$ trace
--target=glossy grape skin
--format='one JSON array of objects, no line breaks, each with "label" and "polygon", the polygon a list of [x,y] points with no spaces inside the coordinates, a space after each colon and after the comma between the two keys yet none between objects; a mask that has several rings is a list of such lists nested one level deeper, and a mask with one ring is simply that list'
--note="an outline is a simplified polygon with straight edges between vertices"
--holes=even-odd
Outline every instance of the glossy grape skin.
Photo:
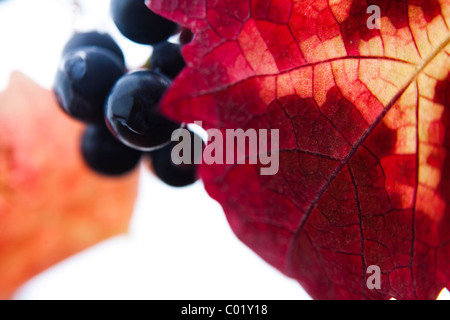
[{"label": "glossy grape skin", "polygon": [[78,32],[74,34],[71,38],[66,44],[63,50],[62,55],[63,57],[70,52],[86,47],[99,47],[110,51],[116,55],[123,63],[125,66],[125,60],[124,55],[121,49],[118,45],[110,35],[106,33],[102,33],[95,31],[91,31],[89,32]]},{"label": "glossy grape skin", "polygon": [[153,69],[162,73],[172,79],[173,79],[182,71],[186,64],[184,59],[181,53],[181,45],[167,42],[161,42],[153,47],[153,51],[150,63]]},{"label": "glossy grape skin", "polygon": [[86,164],[94,171],[100,174],[110,176],[117,176],[125,174],[129,172],[135,168],[139,162],[142,153],[136,150],[129,148],[116,139],[109,131],[105,125],[91,125],[86,128],[81,140],[81,154]]},{"label": "glossy grape skin", "polygon": [[133,41],[139,43],[152,45],[165,40],[177,31],[177,24],[158,15],[151,11],[145,4],[145,0],[112,0],[110,6],[113,20],[119,30],[124,36]]},{"label": "glossy grape skin", "polygon": [[169,142],[173,131],[181,125],[168,119],[159,113],[159,105],[160,100],[171,83],[169,79],[158,72],[147,70],[140,70],[127,74],[118,80],[112,89],[106,104],[106,122],[109,128],[114,135],[125,144],[133,148],[144,151],[150,151],[161,147]]},{"label": "glossy grape skin", "polygon": [[113,54],[109,51],[98,47],[90,47],[79,50],[70,52],[64,56],[57,71],[53,90],[58,104],[67,114],[76,119],[88,123],[104,123],[104,104],[110,90],[118,79],[124,74],[124,69],[120,60]]},{"label": "glossy grape skin", "polygon": [[[172,161],[172,151],[175,145],[179,143],[178,141],[174,141],[160,149],[148,153],[152,160],[152,168],[155,174],[160,180],[169,185],[175,187],[184,187],[195,183],[198,179],[198,164],[195,164],[194,159],[201,160],[201,154],[195,152],[194,150],[195,140],[198,140],[197,145],[204,147],[201,137],[190,131],[191,139],[191,162],[187,164],[183,163],[178,165]],[[203,149],[199,151],[203,151]]]}]

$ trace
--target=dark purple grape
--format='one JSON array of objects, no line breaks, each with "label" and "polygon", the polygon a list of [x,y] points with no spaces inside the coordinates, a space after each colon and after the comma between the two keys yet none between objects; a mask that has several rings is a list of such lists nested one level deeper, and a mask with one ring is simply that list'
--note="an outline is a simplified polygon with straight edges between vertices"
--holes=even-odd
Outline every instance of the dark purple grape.
[{"label": "dark purple grape", "polygon": [[60,107],[68,114],[74,118],[89,123],[104,123],[104,104],[110,90],[118,79],[124,74],[123,64],[114,54],[107,50],[96,47],[90,47],[70,52],[65,55],[57,71],[53,90],[57,101]]},{"label": "dark purple grape", "polygon": [[[150,152],[149,154],[152,159],[152,163],[153,171],[159,179],[170,186],[179,187],[183,187],[192,184],[198,180],[197,165],[195,160],[201,160],[202,153],[204,145],[201,137],[190,131],[190,143],[191,141],[190,160],[188,163],[175,164],[181,162],[178,148],[172,155],[172,151],[177,144],[183,142],[174,141],[160,149]],[[195,145],[200,146],[200,149],[196,150]],[[185,155],[181,154],[181,158]]]},{"label": "dark purple grape", "polygon": [[167,39],[177,30],[177,24],[158,15],[151,11],[145,4],[145,0],[112,0],[110,5],[113,20],[120,32],[129,39],[135,42],[143,44],[150,44],[152,45]]},{"label": "dark purple grape", "polygon": [[89,32],[79,32],[75,33],[65,46],[62,53],[63,57],[70,52],[83,48],[88,47],[99,47],[110,51],[116,55],[123,63],[125,65],[124,55],[121,49],[111,36],[108,34],[95,31]]},{"label": "dark purple grape", "polygon": [[183,45],[187,44],[191,42],[194,36],[194,35],[191,30],[186,28],[182,28],[181,32],[180,33],[179,40],[182,45]]},{"label": "dark purple grape", "polygon": [[141,152],[127,147],[115,138],[104,125],[91,125],[86,128],[81,140],[81,153],[86,164],[94,171],[102,175],[115,176],[124,174],[134,169],[139,162],[141,156]]},{"label": "dark purple grape", "polygon": [[126,145],[144,151],[150,151],[161,147],[169,142],[173,131],[181,126],[160,114],[158,105],[160,100],[167,89],[171,85],[170,79],[157,72],[148,70],[140,70],[125,75],[119,79],[112,89],[106,104],[106,123],[113,134]]},{"label": "dark purple grape", "polygon": [[150,63],[153,69],[162,73],[172,79],[174,78],[182,71],[186,64],[184,59],[181,53],[181,45],[167,42],[161,42],[153,47],[153,52]]}]

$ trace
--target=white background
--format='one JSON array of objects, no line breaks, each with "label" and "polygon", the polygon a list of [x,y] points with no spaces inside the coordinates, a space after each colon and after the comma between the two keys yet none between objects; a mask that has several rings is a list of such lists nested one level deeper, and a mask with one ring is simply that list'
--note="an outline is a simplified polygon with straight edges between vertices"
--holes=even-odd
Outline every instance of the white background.
[{"label": "white background", "polygon": [[[143,169],[139,195],[130,228],[129,234],[113,238],[68,259],[29,281],[16,295],[15,299],[311,299],[294,280],[287,278],[263,261],[237,239],[231,231],[219,205],[207,196],[200,181],[191,187],[179,189],[167,187]],[[142,65],[151,54],[151,48],[132,43],[120,35],[109,17],[109,0],[80,1],[81,11],[74,10],[73,1],[65,0],[11,0],[0,3],[0,90],[6,86],[9,72],[15,69],[22,71],[43,86],[50,90],[62,48],[74,30],[97,30],[110,32],[124,51],[128,66],[132,68]]]}]

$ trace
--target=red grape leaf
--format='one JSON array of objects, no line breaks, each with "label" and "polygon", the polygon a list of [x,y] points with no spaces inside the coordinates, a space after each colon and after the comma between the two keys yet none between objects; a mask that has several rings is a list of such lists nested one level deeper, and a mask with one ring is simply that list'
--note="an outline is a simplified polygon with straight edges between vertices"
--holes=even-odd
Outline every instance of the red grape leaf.
[{"label": "red grape leaf", "polygon": [[[287,275],[298,280],[313,298],[330,299],[435,299],[443,287],[450,287],[450,161],[447,156],[450,148],[450,56],[450,0],[375,1],[347,0],[326,1],[322,0],[148,0],[147,4],[153,10],[191,29],[195,34],[193,42],[184,49],[187,67],[175,82],[163,103],[164,112],[175,119],[188,122],[202,120],[206,128],[271,128],[280,130],[280,171],[275,176],[260,176],[258,165],[203,165],[201,170],[206,188],[210,195],[220,202],[236,235],[264,259]],[[381,268],[381,288],[370,290],[366,285],[367,267],[375,264]],[[381,9],[380,29],[369,29],[366,24],[371,15],[366,12],[369,5],[376,5]]]},{"label": "red grape leaf", "polygon": [[138,176],[137,172],[117,179],[105,178],[94,173],[84,165],[79,148],[79,140],[83,129],[82,125],[72,120],[59,110],[51,92],[40,87],[22,74],[16,72],[11,75],[10,84],[6,90],[0,93],[0,299],[10,298],[17,288],[27,280],[59,261],[100,241],[115,235],[126,232],[136,197]]}]

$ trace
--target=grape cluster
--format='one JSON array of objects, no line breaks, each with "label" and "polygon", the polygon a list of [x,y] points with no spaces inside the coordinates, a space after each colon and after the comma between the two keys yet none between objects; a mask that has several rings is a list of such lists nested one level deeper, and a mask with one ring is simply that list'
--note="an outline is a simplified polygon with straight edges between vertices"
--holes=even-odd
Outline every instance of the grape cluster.
[{"label": "grape cluster", "polygon": [[[58,104],[69,116],[86,124],[85,131],[81,139],[81,153],[87,165],[96,172],[105,175],[116,176],[128,173],[138,165],[142,156],[150,157],[154,173],[164,182],[173,186],[184,186],[196,182],[196,164],[175,164],[171,155],[176,143],[170,140],[175,129],[186,127],[165,117],[159,110],[159,102],[175,77],[181,72],[185,65],[181,52],[181,45],[168,42],[168,38],[179,30],[176,24],[150,11],[145,5],[144,0],[111,0],[111,12],[113,21],[124,36],[137,43],[153,46],[153,53],[149,61],[149,67],[127,71],[123,52],[110,35],[94,31],[74,34],[63,49],[61,61],[56,74],[53,90]],[[181,36],[187,40],[190,36],[189,31],[183,29]],[[191,132],[192,141],[201,138]]]}]

